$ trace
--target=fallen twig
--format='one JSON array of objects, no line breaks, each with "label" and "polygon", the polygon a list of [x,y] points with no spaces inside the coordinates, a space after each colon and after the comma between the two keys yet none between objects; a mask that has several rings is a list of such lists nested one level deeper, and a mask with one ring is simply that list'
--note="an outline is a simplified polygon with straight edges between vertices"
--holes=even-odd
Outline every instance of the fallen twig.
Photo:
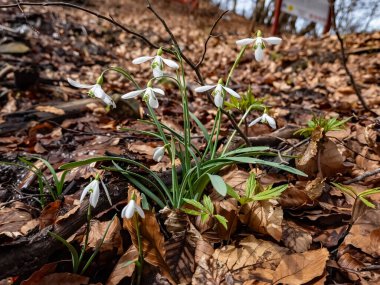
[{"label": "fallen twig", "polygon": [[380,173],[380,168],[366,172],[361,175],[358,176],[352,179],[348,180],[342,183],[348,185],[349,184],[361,181],[362,180],[371,176],[373,176]]}]

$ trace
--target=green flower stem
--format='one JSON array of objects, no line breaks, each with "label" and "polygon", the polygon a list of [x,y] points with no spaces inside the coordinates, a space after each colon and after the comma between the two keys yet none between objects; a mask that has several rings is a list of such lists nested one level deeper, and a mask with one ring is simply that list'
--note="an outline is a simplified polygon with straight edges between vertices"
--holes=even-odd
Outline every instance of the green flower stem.
[{"label": "green flower stem", "polygon": [[202,160],[203,161],[205,159],[210,148],[213,147],[213,143],[212,140],[215,133],[216,125],[217,127],[217,122],[218,122],[221,115],[221,113],[220,108],[219,108],[215,117],[215,122],[212,129],[210,136],[210,138],[203,155]]},{"label": "green flower stem", "polygon": [[137,271],[137,280],[136,284],[139,285],[141,282],[142,272],[144,260],[142,244],[139,225],[138,218],[138,217],[135,213],[133,217],[136,231],[136,232],[138,244],[138,249],[139,257],[137,263],[136,261]]},{"label": "green flower stem", "polygon": [[[225,146],[221,155],[222,156],[224,155],[228,148],[232,140],[236,134],[237,132],[237,130],[234,130]],[[239,120],[238,127],[240,127],[242,123],[243,123],[253,107],[253,105],[251,105],[244,114],[240,121]]]},{"label": "green flower stem", "polygon": [[226,80],[225,86],[228,86],[232,77],[234,71],[238,65],[241,59],[242,58],[247,47],[248,46],[243,46],[243,47],[240,51],[230,71]]},{"label": "green flower stem", "polygon": [[149,112],[154,122],[163,141],[165,145],[169,144],[169,142],[166,137],[166,134],[165,134],[161,125],[159,122],[155,113],[151,106],[150,107],[149,102],[146,102]]},{"label": "green flower stem", "polygon": [[[248,46],[244,46],[240,51],[232,67],[231,68],[226,80],[225,86],[227,87],[229,84],[232,77],[234,71],[238,65],[241,59],[242,58],[247,47]],[[217,149],[217,143],[220,132],[220,127],[222,118],[221,114],[218,115],[220,116],[216,116],[215,123],[217,125],[216,129],[216,133],[215,144],[213,145],[213,149],[211,153],[211,158],[212,160],[215,156]],[[219,108],[218,111],[218,113],[221,113],[221,108]],[[224,93],[223,100],[225,96],[225,93],[223,90],[223,95]],[[236,131],[237,130],[233,131],[236,132]]]},{"label": "green flower stem", "polygon": [[[89,236],[91,228],[91,207],[92,207],[89,203],[88,207],[87,216],[87,223],[86,232],[85,241],[81,251],[78,263],[78,267],[79,267],[80,264],[84,256],[84,254],[86,250],[88,244]],[[78,268],[76,270],[73,271],[76,271]],[[75,273],[77,272],[73,272]]]}]

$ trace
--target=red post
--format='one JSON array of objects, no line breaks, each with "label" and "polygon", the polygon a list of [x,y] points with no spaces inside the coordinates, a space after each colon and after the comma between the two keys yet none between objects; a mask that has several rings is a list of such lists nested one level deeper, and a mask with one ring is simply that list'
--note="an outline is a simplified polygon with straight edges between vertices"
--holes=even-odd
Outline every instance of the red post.
[{"label": "red post", "polygon": [[283,0],[276,0],[275,6],[275,10],[274,19],[272,26],[272,35],[276,35],[278,32],[279,19],[281,11],[282,1]]},{"label": "red post", "polygon": [[[328,16],[328,17],[325,24],[323,32],[323,34],[328,33],[330,30],[332,22],[332,8],[330,4],[330,6]],[[335,3],[331,4],[334,5],[334,4]]]}]

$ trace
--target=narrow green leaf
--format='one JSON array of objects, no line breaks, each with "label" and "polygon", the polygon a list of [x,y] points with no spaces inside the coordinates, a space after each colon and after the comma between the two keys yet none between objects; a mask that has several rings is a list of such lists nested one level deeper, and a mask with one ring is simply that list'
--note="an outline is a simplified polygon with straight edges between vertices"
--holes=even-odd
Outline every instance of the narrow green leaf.
[{"label": "narrow green leaf", "polygon": [[54,233],[49,231],[48,233],[55,239],[59,241],[66,246],[66,248],[70,251],[72,259],[73,269],[73,270],[75,274],[78,270],[79,266],[79,258],[78,254],[76,250],[73,246],[60,236]]},{"label": "narrow green leaf", "polygon": [[226,184],[227,186],[227,194],[231,196],[233,198],[239,201],[240,200],[240,196],[239,195],[230,185]]},{"label": "narrow green leaf", "polygon": [[210,140],[210,137],[207,130],[200,120],[192,113],[190,111],[189,113],[191,117],[195,122],[198,126],[202,132],[207,142]]},{"label": "narrow green leaf", "polygon": [[376,208],[376,206],[372,203],[363,197],[359,196],[357,197],[367,206],[371,208]]},{"label": "narrow green leaf", "polygon": [[207,212],[207,208],[206,208],[199,202],[191,199],[183,198],[184,201],[189,204],[205,212]]},{"label": "narrow green leaf", "polygon": [[199,216],[203,213],[195,210],[194,210],[186,208],[181,208],[182,211],[188,214],[196,216]]}]

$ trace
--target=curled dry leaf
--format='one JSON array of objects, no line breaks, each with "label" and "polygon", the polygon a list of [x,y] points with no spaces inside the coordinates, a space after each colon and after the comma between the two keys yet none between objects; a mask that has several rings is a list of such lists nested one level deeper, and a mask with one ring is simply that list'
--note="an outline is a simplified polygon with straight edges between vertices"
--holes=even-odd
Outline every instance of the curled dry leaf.
[{"label": "curled dry leaf", "polygon": [[129,249],[121,256],[112,272],[109,277],[106,283],[106,285],[117,285],[123,279],[127,277],[131,277],[135,269],[135,262],[132,261],[139,259],[138,258],[138,251],[135,247],[134,245],[131,245]]},{"label": "curled dry leaf", "polygon": [[310,141],[306,149],[306,150],[302,156],[298,161],[297,159],[297,165],[300,166],[305,166],[310,163],[311,160],[317,155],[318,149],[318,143],[321,139],[323,136],[323,128],[317,127],[313,132],[311,135]]},{"label": "curled dry leaf", "polygon": [[260,201],[251,202],[242,206],[239,217],[240,221],[259,233],[268,234],[274,238],[275,240],[280,241],[282,234],[282,229],[283,211],[281,207],[277,205],[276,206],[277,202],[273,200],[264,200]]},{"label": "curled dry leaf", "polygon": [[[176,284],[176,283],[171,274],[170,269],[166,261],[166,254],[164,237],[160,230],[155,214],[151,212],[145,212],[145,218],[141,220],[138,215],[138,221],[140,229],[140,233],[142,241],[142,245],[144,257],[144,261],[154,266],[159,268],[161,272],[172,284]],[[136,215],[131,219],[124,219],[123,225],[129,232],[131,236],[133,245],[138,249],[138,244],[137,237],[134,220],[137,216]],[[140,195],[138,191],[131,187],[128,191],[129,200],[131,197],[134,192],[136,196],[136,203],[140,204],[141,199]]]},{"label": "curled dry leaf", "polygon": [[[117,249],[117,254],[122,254],[123,250],[122,239],[120,232],[121,231],[121,227],[119,219],[115,218],[111,223],[110,227],[109,225],[110,221],[101,222],[97,220],[93,220],[91,224],[91,228],[89,236],[88,245],[89,248],[95,248],[99,246],[103,238],[108,226],[109,226],[108,232],[104,239],[102,246],[101,244],[100,252],[108,251],[112,251],[113,249]],[[83,237],[82,246],[84,243],[85,236]]]},{"label": "curled dry leaf", "polygon": [[321,248],[321,249],[309,251],[302,253],[297,253],[288,255],[284,255],[280,263],[276,269],[273,276],[272,284],[287,284],[298,285],[304,284],[314,279],[323,275],[325,271],[326,266],[326,262],[329,257],[329,251],[325,248]]}]

